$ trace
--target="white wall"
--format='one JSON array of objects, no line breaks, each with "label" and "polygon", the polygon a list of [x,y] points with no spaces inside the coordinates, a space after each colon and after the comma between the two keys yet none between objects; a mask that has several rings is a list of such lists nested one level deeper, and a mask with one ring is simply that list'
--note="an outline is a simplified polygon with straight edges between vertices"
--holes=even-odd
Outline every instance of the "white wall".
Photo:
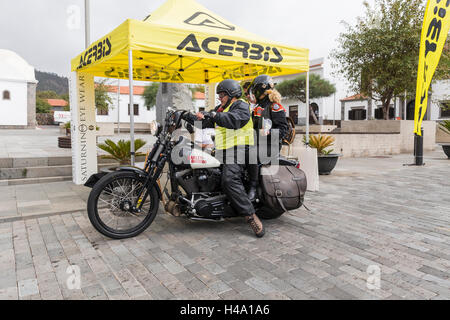
[{"label": "white wall", "polygon": [[450,78],[449,80],[445,80],[437,81],[432,85],[431,108],[431,120],[439,120],[441,119],[440,114],[440,101],[450,101]]},{"label": "white wall", "polygon": [[[27,126],[27,82],[22,82],[6,81],[0,80],[0,125],[7,126]],[[3,100],[3,91],[8,90],[10,93],[10,100]]]},{"label": "white wall", "polygon": [[196,99],[194,101],[194,107],[196,112],[198,112],[200,108],[206,108],[206,100]]},{"label": "white wall", "polygon": [[[366,110],[368,110],[368,101],[366,100],[357,100],[355,101],[349,101],[345,102],[345,106],[344,119],[342,119],[346,121],[350,119],[348,117],[349,115],[349,111],[353,108],[363,107]],[[368,116],[369,118],[369,115]]]},{"label": "white wall", "polygon": [[[144,97],[139,95],[135,95],[133,104],[139,104],[139,115],[134,117],[135,123],[149,123],[154,120],[156,120],[156,112],[155,107],[149,111],[145,106],[145,102]],[[109,112],[107,116],[101,115],[96,115],[96,121],[100,123],[118,123],[117,93],[109,93],[110,96],[114,104],[109,108]],[[130,117],[128,113],[129,95],[120,95],[120,123],[130,123]]]}]

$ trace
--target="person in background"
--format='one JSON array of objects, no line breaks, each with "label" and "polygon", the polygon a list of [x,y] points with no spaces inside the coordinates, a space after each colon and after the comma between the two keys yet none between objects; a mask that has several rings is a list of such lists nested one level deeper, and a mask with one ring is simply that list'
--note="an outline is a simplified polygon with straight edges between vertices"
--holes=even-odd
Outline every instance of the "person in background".
[{"label": "person in background", "polygon": [[[254,128],[258,133],[257,144],[258,148],[264,148],[268,156],[272,159],[278,157],[282,147],[282,140],[289,132],[289,126],[286,117],[286,111],[281,104],[281,95],[275,88],[273,80],[269,75],[260,75],[254,79],[248,88],[249,101],[253,101],[257,104],[253,111],[253,118]],[[250,201],[255,201],[259,174],[259,169],[258,165],[250,164],[247,168],[250,180],[250,187],[248,193]],[[278,133],[278,146],[271,146],[271,136],[276,130]],[[263,136],[267,137],[266,144],[261,137]]]}]

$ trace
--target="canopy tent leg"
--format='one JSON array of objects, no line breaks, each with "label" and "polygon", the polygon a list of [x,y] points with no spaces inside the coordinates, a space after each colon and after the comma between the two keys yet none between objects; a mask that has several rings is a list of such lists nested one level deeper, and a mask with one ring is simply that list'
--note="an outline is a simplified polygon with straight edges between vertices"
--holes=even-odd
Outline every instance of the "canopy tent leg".
[{"label": "canopy tent leg", "polygon": [[70,106],[71,114],[71,135],[72,157],[72,175],[74,184],[79,185],[86,183],[90,176],[97,173],[97,159],[96,130],[95,97],[94,76],[87,74],[76,72],[71,72],[69,79]]},{"label": "canopy tent leg", "polygon": [[135,166],[135,158],[134,125],[134,101],[133,92],[134,94],[133,85],[133,52],[130,48],[128,55],[129,59],[129,85],[130,117],[130,139],[131,143],[130,144],[131,162],[131,166]]},{"label": "canopy tent leg", "polygon": [[119,136],[120,134],[120,79],[118,79],[118,83],[117,100],[117,129]]},{"label": "canopy tent leg", "polygon": [[207,84],[206,85],[206,106],[207,111],[213,110],[216,106],[215,107],[216,99],[215,89],[216,87],[216,83],[209,83]]},{"label": "canopy tent leg", "polygon": [[305,91],[306,99],[306,142],[308,146],[309,144],[309,137],[310,127],[309,123],[310,111],[310,106],[309,87],[309,70],[306,75],[306,93]]}]

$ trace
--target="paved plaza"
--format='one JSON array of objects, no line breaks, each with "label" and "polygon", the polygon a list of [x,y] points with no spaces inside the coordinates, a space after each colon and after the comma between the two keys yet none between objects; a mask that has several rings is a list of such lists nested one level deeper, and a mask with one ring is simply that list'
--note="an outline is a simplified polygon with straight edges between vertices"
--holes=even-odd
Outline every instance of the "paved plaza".
[{"label": "paved plaza", "polygon": [[[0,223],[0,299],[296,299],[450,299],[450,163],[440,149],[426,154],[424,167],[402,166],[413,161],[412,155],[400,155],[384,158],[356,159],[341,159],[332,175],[320,177],[320,192],[307,194],[306,203],[311,212],[303,208],[285,215],[279,219],[265,222],[267,233],[263,239],[256,239],[242,218],[219,223],[194,222],[160,213],[148,230],[136,238],[118,241],[105,238],[91,226],[85,210],[63,214],[54,213],[48,216],[23,217]],[[71,191],[57,183],[41,187],[59,189],[62,193]],[[80,202],[89,191],[80,189]]]}]

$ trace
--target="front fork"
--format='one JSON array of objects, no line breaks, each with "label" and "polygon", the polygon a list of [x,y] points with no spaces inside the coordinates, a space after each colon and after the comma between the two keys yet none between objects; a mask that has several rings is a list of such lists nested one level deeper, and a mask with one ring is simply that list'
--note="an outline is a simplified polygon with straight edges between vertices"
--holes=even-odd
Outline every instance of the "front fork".
[{"label": "front fork", "polygon": [[167,159],[164,155],[158,163],[158,166],[150,165],[148,169],[148,174],[145,182],[138,194],[136,202],[133,205],[132,209],[134,212],[141,213],[142,207],[146,200],[152,187],[153,187],[157,182],[159,186],[159,179],[164,168]]}]

